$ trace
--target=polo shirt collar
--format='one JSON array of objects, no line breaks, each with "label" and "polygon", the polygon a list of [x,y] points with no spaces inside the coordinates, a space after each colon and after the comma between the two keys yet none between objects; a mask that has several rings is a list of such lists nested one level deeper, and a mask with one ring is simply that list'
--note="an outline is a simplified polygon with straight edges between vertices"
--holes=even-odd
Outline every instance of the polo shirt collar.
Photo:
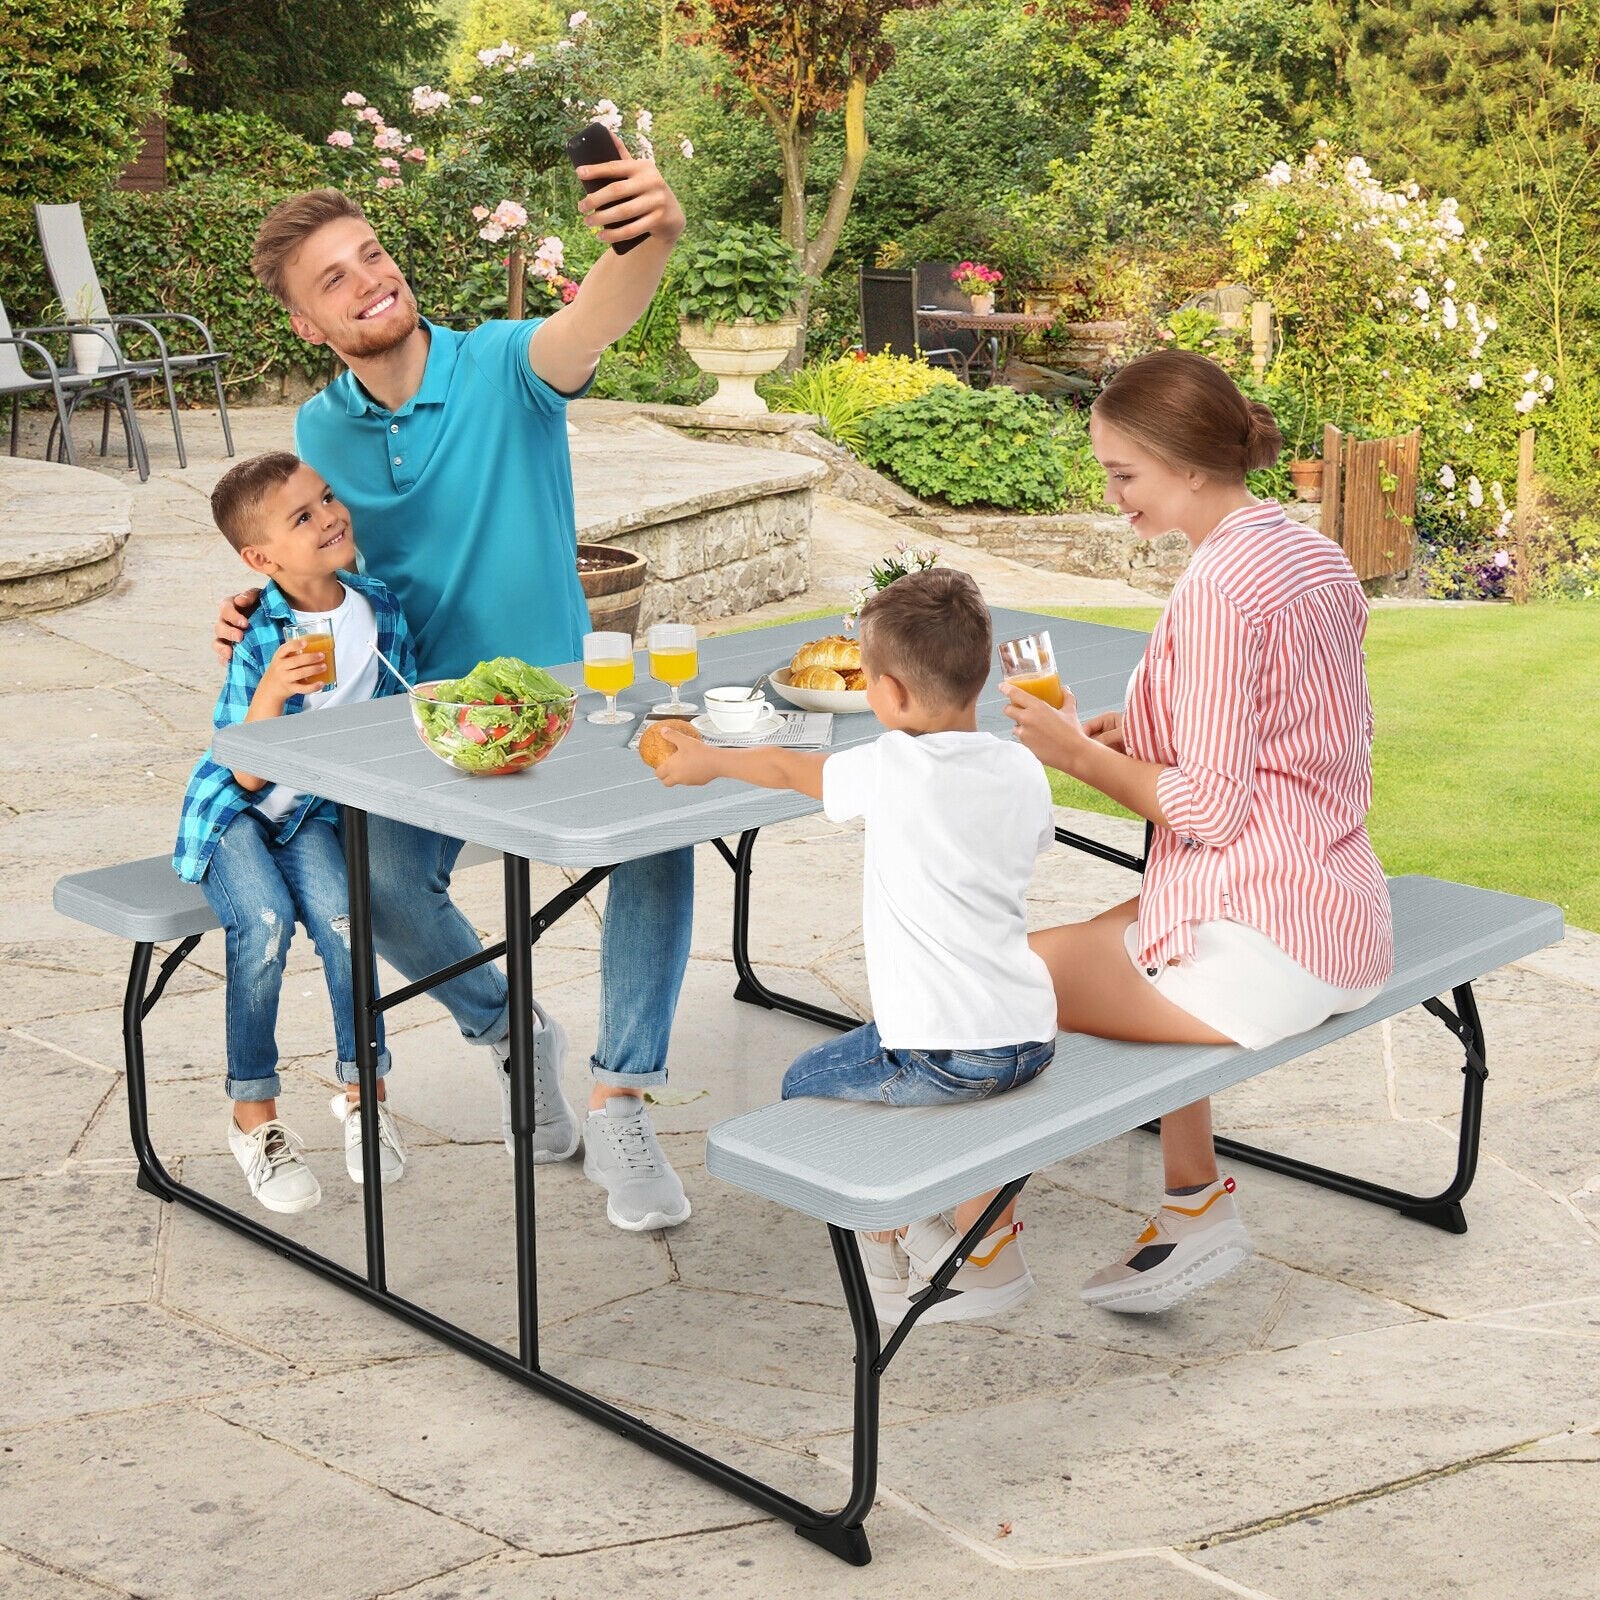
[{"label": "polo shirt collar", "polygon": [[421,324],[429,330],[429,350],[421,384],[412,398],[393,413],[384,410],[364,389],[353,372],[347,369],[339,381],[346,384],[345,405],[346,414],[355,419],[369,414],[405,416],[418,406],[442,406],[447,398],[457,359],[460,335],[453,330],[436,326],[423,317]]}]

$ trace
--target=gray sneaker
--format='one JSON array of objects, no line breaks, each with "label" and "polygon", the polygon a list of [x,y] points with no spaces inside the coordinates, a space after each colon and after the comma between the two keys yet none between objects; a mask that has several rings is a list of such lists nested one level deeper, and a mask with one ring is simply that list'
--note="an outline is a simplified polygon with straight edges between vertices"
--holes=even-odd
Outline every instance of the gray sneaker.
[{"label": "gray sneaker", "polygon": [[[579,1120],[561,1088],[561,1073],[567,1052],[568,1039],[562,1026],[534,1003],[533,1146],[536,1165],[567,1159],[576,1152],[580,1137]],[[508,1152],[514,1150],[508,1039],[491,1047],[495,1055],[501,1100],[503,1138]]]},{"label": "gray sneaker", "polygon": [[641,1231],[683,1224],[691,1214],[690,1204],[651,1127],[641,1096],[615,1095],[607,1099],[605,1109],[589,1113],[585,1126],[584,1174],[608,1192],[607,1217],[615,1226],[630,1231]]}]

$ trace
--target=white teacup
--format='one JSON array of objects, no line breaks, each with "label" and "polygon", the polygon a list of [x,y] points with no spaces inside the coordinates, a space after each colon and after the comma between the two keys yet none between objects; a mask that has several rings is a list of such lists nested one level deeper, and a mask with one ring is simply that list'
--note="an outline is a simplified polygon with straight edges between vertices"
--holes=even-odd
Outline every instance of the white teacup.
[{"label": "white teacup", "polygon": [[720,732],[731,734],[748,732],[757,725],[770,709],[764,696],[758,694],[753,697],[748,687],[726,686],[705,690],[703,696],[707,713],[714,727]]}]

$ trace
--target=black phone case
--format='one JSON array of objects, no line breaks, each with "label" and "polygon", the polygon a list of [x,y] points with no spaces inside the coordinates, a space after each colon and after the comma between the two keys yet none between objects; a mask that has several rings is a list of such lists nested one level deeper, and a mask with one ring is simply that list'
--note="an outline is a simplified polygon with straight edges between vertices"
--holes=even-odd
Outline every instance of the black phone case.
[{"label": "black phone case", "polygon": [[[567,140],[565,148],[574,167],[618,159],[618,153],[611,134],[601,123],[592,122],[578,133]],[[651,236],[647,234],[613,243],[609,246],[618,256],[626,253]],[[605,186],[608,180],[594,179],[578,180],[587,194]]]}]

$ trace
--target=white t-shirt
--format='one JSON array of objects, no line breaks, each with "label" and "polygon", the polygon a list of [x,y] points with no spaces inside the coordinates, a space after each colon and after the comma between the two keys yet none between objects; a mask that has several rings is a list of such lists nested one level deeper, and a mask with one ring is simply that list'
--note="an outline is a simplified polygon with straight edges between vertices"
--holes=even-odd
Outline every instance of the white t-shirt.
[{"label": "white t-shirt", "polygon": [[864,817],[866,830],[863,894],[864,943],[873,1014],[883,1043],[891,1048],[984,1049],[1055,1038],[1058,1011],[1048,970],[1027,945],[1025,896],[1036,858],[1055,841],[1048,779],[1038,761],[1022,747],[982,732],[945,732],[915,736],[892,730],[873,743],[830,755],[823,768],[823,811],[837,823]]},{"label": "white t-shirt", "polygon": [[[342,603],[332,612],[293,612],[296,622],[313,626],[331,625],[334,641],[336,682],[332,688],[322,688],[306,696],[301,713],[372,699],[379,684],[381,669],[374,652],[377,634],[375,612],[365,596],[346,586]],[[287,785],[275,784],[259,792],[253,806],[275,823],[290,813],[304,796]]]}]

